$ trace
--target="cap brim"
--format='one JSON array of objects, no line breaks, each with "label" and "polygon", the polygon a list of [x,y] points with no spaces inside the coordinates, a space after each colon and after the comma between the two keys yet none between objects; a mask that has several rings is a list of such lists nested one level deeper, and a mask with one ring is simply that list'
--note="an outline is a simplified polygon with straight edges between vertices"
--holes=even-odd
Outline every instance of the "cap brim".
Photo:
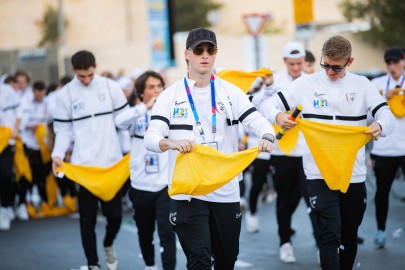
[{"label": "cap brim", "polygon": [[392,56],[390,57],[386,57],[385,59],[386,63],[388,61],[394,60],[392,61],[399,61],[405,58],[395,57],[397,56]]},{"label": "cap brim", "polygon": [[194,48],[200,44],[203,43],[210,43],[214,45],[215,46],[216,46],[218,45],[213,42],[214,41],[209,40],[199,40],[201,41],[197,41],[193,43],[193,44],[188,47],[192,49]]}]

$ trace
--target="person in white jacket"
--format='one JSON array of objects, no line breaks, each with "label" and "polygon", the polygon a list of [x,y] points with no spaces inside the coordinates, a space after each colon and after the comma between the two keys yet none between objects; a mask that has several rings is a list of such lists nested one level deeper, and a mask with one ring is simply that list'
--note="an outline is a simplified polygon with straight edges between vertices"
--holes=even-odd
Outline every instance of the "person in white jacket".
[{"label": "person in white jacket", "polygon": [[[73,140],[74,143],[72,152],[71,163],[74,164],[101,167],[111,167],[122,158],[122,154],[114,118],[128,108],[127,101],[119,85],[113,81],[96,74],[96,63],[94,55],[88,51],[79,51],[72,56],[72,67],[75,74],[73,80],[64,86],[56,96],[56,110],[54,114],[54,129],[56,136],[52,155],[53,162],[52,167],[56,175],[56,169],[61,166],[67,150]],[[96,224],[98,205],[101,204],[102,212],[107,220],[106,232],[103,242],[107,270],[115,270],[118,266],[118,261],[113,246],[113,242],[120,228],[122,217],[121,192],[117,193],[115,197],[109,201],[105,202],[80,185],[78,197],[82,243],[86,256],[89,270],[100,269],[97,252],[95,228]]]},{"label": "person in white jacket", "polygon": [[[215,148],[226,155],[238,151],[238,126],[240,122],[251,129],[261,138],[258,143],[258,150],[262,152],[271,152],[273,148],[274,130],[271,124],[260,115],[244,93],[234,85],[212,75],[216,56],[218,50],[215,32],[202,28],[198,28],[189,32],[186,43],[185,58],[188,65],[188,72],[186,76],[176,82],[160,94],[152,110],[151,122],[145,136],[145,145],[148,150],[159,153],[169,150],[169,184],[170,186],[177,153],[189,153],[195,144],[204,144]],[[170,220],[173,224],[181,245],[186,255],[188,269],[212,269],[214,264],[216,269],[233,269],[239,250],[239,240],[241,220],[239,182],[241,174],[231,181],[213,192],[202,196],[193,196],[185,194],[176,195],[171,197]]]},{"label": "person in white jacket", "polygon": [[[375,210],[376,212],[377,231],[375,237],[374,242],[377,247],[382,248],[385,246],[385,232],[389,206],[389,193],[399,167],[401,167],[405,175],[405,143],[398,143],[403,141],[403,137],[405,132],[405,117],[399,118],[395,117],[395,127],[392,133],[388,136],[373,143],[371,152],[371,156],[375,161],[373,166],[376,179]],[[384,57],[388,73],[371,81],[385,98],[389,99],[393,97],[396,88],[402,89],[400,94],[404,95],[405,87],[404,81],[405,79],[405,74],[404,70],[405,64],[404,56],[401,48],[390,48],[385,52]]]},{"label": "person in white jacket", "polygon": [[145,148],[144,139],[144,135],[149,126],[151,114],[151,109],[160,93],[164,90],[164,81],[158,72],[151,71],[147,71],[138,77],[135,87],[136,94],[142,102],[133,107],[116,117],[115,121],[118,128],[130,131],[131,139],[131,147],[130,176],[131,184],[129,188],[128,193],[133,205],[134,212],[134,218],[138,231],[139,242],[143,258],[146,265],[146,270],[158,269],[155,264],[153,237],[155,229],[155,223],[157,223],[158,233],[160,241],[162,266],[164,270],[175,269],[176,261],[176,242],[174,229],[168,218],[170,210],[170,199],[167,191],[168,167],[168,153],[155,153],[150,151]]},{"label": "person in white jacket", "polygon": [[[271,122],[276,123],[286,130],[295,126],[297,122],[288,120],[289,115],[282,112],[288,111],[298,105],[302,105],[303,109],[301,114],[302,118],[317,122],[355,126],[365,126],[367,118],[367,113],[370,112],[376,120],[369,126],[370,130],[366,132],[375,140],[390,133],[393,127],[394,118],[385,101],[367,78],[350,73],[346,70],[354,61],[352,54],[350,41],[340,36],[335,36],[328,39],[323,45],[320,65],[326,71],[303,76],[290,83],[279,92],[260,104],[259,109]],[[312,210],[319,226],[319,240],[321,267],[328,270],[347,269],[352,269],[357,251],[357,234],[366,208],[367,196],[365,183],[366,177],[365,154],[365,147],[358,151],[347,193],[329,189],[318,168],[310,151],[304,151],[303,163]]]}]

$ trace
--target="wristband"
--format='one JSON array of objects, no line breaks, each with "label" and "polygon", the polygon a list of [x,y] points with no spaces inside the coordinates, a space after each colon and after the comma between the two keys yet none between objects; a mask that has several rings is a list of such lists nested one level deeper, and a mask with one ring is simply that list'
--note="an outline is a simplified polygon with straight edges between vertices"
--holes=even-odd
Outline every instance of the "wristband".
[{"label": "wristband", "polygon": [[269,134],[270,135],[264,135],[262,138],[262,139],[270,141],[272,143],[274,143],[274,139],[275,139],[273,135]]}]

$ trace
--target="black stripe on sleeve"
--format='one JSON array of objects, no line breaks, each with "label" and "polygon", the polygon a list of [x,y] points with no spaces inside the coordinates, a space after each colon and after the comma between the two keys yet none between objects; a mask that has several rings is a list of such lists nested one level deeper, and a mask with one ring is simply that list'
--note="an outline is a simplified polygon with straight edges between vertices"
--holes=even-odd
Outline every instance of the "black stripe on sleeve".
[{"label": "black stripe on sleeve", "polygon": [[227,125],[229,126],[238,125],[239,123],[239,121],[237,120],[232,120],[232,121],[231,123],[230,119],[227,118],[226,121],[227,121]]},{"label": "black stripe on sleeve", "polygon": [[18,102],[17,104],[3,108],[3,110],[4,112],[9,110],[13,110],[19,107],[20,104]]},{"label": "black stripe on sleeve", "polygon": [[279,92],[277,93],[284,106],[286,110],[286,111],[290,111],[291,110],[284,96],[281,92]]},{"label": "black stripe on sleeve", "polygon": [[124,105],[120,107],[113,110],[115,112],[120,110],[124,108],[129,104],[127,103],[124,104]]},{"label": "black stripe on sleeve", "polygon": [[251,103],[254,97],[253,95],[250,95],[249,98],[250,102],[251,100]]},{"label": "black stripe on sleeve", "polygon": [[191,125],[185,125],[182,124],[178,125],[170,125],[169,128],[171,130],[187,130],[191,131],[193,130],[193,126]]},{"label": "black stripe on sleeve", "polygon": [[169,126],[170,126],[170,123],[169,119],[168,119],[165,117],[157,115],[152,115],[151,117],[151,121],[154,120],[160,120],[164,122]]},{"label": "black stripe on sleeve", "polygon": [[367,119],[367,115],[363,115],[359,116],[335,116],[336,121],[337,120],[350,121],[358,121]]},{"label": "black stripe on sleeve", "polygon": [[240,116],[239,121],[241,122],[248,116],[252,113],[258,110],[254,107],[253,107],[249,109]]},{"label": "black stripe on sleeve", "polygon": [[104,113],[99,113],[93,115],[95,116],[100,116],[110,114],[114,112],[102,112]]},{"label": "black stripe on sleeve", "polygon": [[333,120],[333,116],[327,115],[310,114],[303,114],[301,115],[305,118],[323,119],[326,120]]},{"label": "black stripe on sleeve", "polygon": [[386,102],[384,102],[380,104],[374,108],[372,112],[372,116],[375,117],[375,115],[380,108],[384,106],[388,106]]},{"label": "black stripe on sleeve", "polygon": [[56,118],[52,120],[55,122],[71,122],[74,120],[70,119],[65,119],[67,120],[63,119],[56,119]]}]

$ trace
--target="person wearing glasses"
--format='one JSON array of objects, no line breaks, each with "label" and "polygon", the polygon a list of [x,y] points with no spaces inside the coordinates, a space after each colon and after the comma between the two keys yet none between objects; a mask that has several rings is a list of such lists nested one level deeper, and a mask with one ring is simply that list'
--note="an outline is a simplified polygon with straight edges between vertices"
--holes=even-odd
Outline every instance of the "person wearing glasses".
[{"label": "person wearing glasses", "polygon": [[[350,42],[342,36],[332,36],[323,45],[320,64],[324,71],[300,77],[260,104],[259,111],[268,118],[271,122],[276,123],[286,130],[290,129],[298,123],[288,119],[289,114],[283,113],[301,104],[303,108],[301,115],[303,119],[321,123],[361,126],[366,125],[367,113],[370,112],[375,119],[365,134],[371,134],[374,141],[389,134],[394,127],[394,118],[382,96],[366,77],[356,75],[346,70],[354,61]],[[326,184],[310,152],[304,150],[303,161],[304,168],[307,179],[306,183],[311,201],[312,211],[319,225],[319,240],[321,265],[322,269],[334,270],[341,269],[352,269],[357,251],[357,237],[358,229],[361,224],[366,207],[367,197],[365,182],[366,178],[365,153],[364,147],[358,151],[347,193],[343,193],[338,190],[330,190]]]},{"label": "person wearing glasses", "polygon": [[[374,241],[375,245],[380,248],[384,248],[385,244],[385,232],[389,206],[389,193],[399,167],[401,167],[405,175],[405,143],[397,143],[403,141],[403,135],[405,132],[405,117],[399,118],[395,117],[396,127],[390,135],[374,143],[371,151],[371,155],[375,162],[373,167],[376,179],[376,187],[375,202],[377,229]],[[405,71],[404,73],[405,63],[404,56],[401,48],[389,48],[384,55],[384,59],[388,73],[371,81],[386,99],[391,99],[396,93],[404,95],[405,87],[404,81],[405,79]]]},{"label": "person wearing glasses", "polygon": [[138,231],[139,243],[144,261],[146,265],[146,270],[157,270],[155,263],[155,248],[153,242],[153,237],[155,229],[155,223],[157,223],[161,252],[162,269],[167,270],[171,270],[175,269],[176,261],[176,242],[174,229],[168,218],[170,210],[170,201],[167,189],[168,163],[168,153],[166,152],[157,154],[146,149],[144,143],[144,135],[150,123],[151,109],[160,93],[164,90],[164,81],[162,77],[159,73],[150,70],[145,72],[138,77],[136,81],[135,88],[136,94],[142,102],[117,116],[115,120],[117,127],[121,129],[129,130],[131,135],[131,154],[130,169],[131,173],[130,177],[131,183],[128,193],[133,205],[134,213],[134,218]]},{"label": "person wearing glasses", "polygon": [[[147,149],[157,153],[169,151],[169,186],[170,186],[177,154],[191,152],[195,144],[202,144],[212,147],[225,154],[233,153],[238,151],[238,127],[240,123],[252,130],[261,138],[258,143],[258,152],[271,152],[273,148],[274,130],[272,126],[265,118],[260,115],[244,93],[234,85],[213,75],[213,68],[218,50],[216,36],[213,31],[203,28],[198,28],[189,32],[186,42],[185,58],[188,65],[188,70],[186,75],[160,94],[152,110],[151,120],[144,141]],[[239,252],[239,238],[241,226],[241,218],[239,184],[241,174],[228,183],[209,194],[198,196],[183,194],[172,196],[171,203],[170,220],[174,227],[186,257],[188,269],[219,269],[224,270],[233,269]]]}]

